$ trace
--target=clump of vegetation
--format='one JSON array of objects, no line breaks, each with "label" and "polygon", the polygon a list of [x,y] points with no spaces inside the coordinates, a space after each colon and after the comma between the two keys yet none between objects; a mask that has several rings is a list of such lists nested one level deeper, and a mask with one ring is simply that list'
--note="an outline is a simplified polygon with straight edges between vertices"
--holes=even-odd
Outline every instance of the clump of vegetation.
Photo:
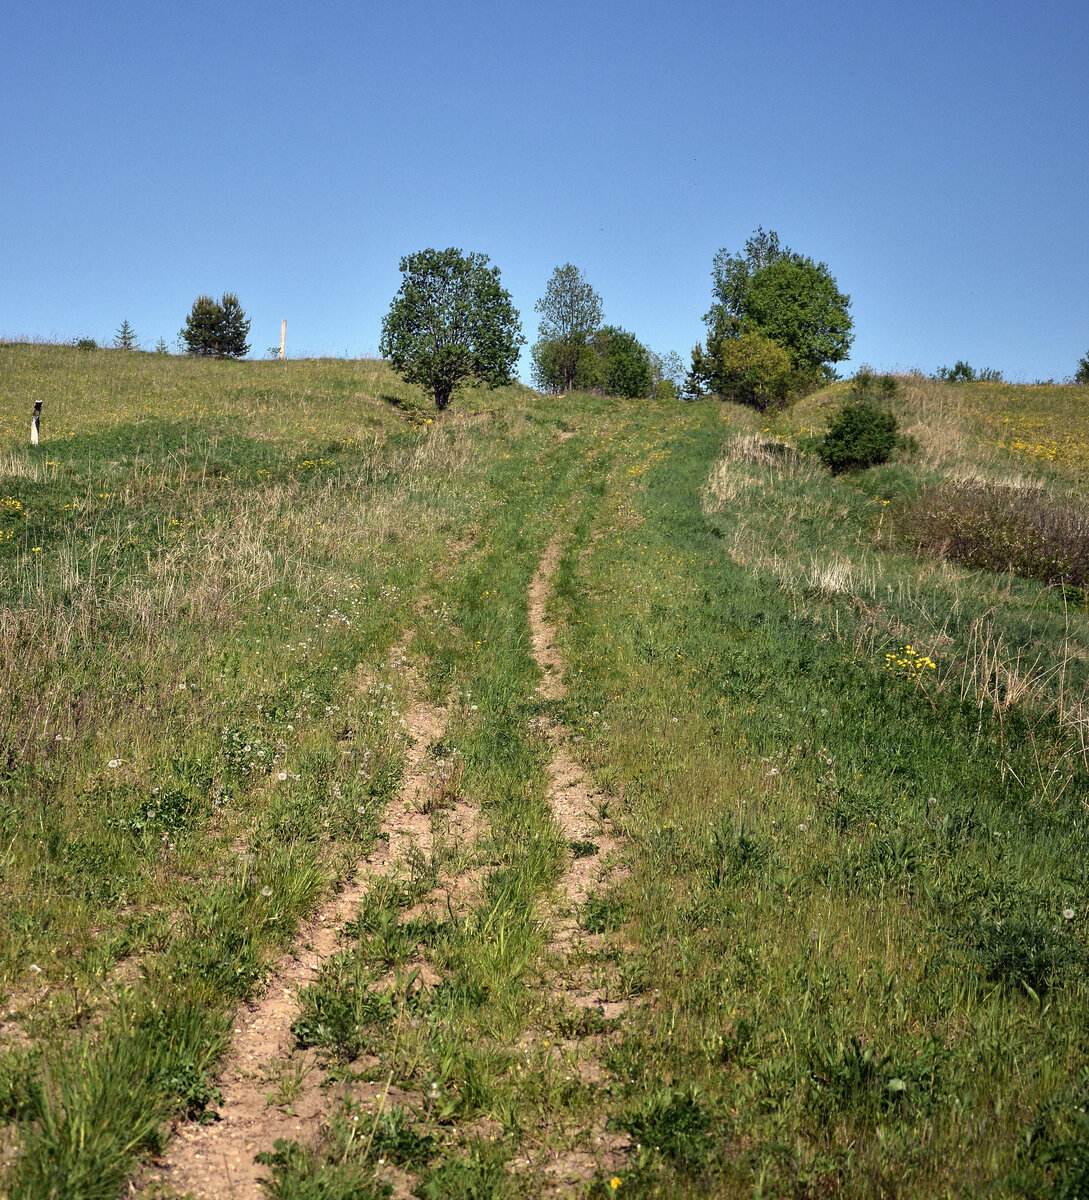
[{"label": "clump of vegetation", "polygon": [[690,388],[700,392],[708,391],[718,395],[724,400],[749,406],[761,412],[782,407],[787,403],[795,377],[790,357],[784,348],[771,339],[753,331],[737,335],[717,328],[708,332],[706,351],[699,343],[693,350]]},{"label": "clump of vegetation", "polygon": [[1078,365],[1073,378],[1075,383],[1081,385],[1085,385],[1089,384],[1089,350],[1078,362]]},{"label": "clump of vegetation", "polygon": [[866,468],[886,462],[898,445],[898,422],[888,408],[866,396],[847,401],[833,418],[824,437],[817,443],[817,453],[824,465],[834,473]]},{"label": "clump of vegetation", "polygon": [[1089,514],[1081,502],[1050,494],[1044,488],[974,481],[939,484],[925,489],[914,501],[899,508],[894,516],[894,529],[918,554],[951,559],[971,567],[1008,572],[1049,583],[1060,582],[1080,587],[1089,586]]},{"label": "clump of vegetation", "polygon": [[832,378],[832,364],[846,359],[853,338],[849,296],[840,292],[828,267],[781,245],[777,234],[758,228],[746,242],[743,254],[721,249],[713,259],[713,305],[704,318],[707,326],[706,346],[695,346],[685,392],[694,396],[709,392],[762,410],[783,405],[791,394],[803,394],[824,378]]},{"label": "clump of vegetation", "polygon": [[576,266],[567,264],[555,269],[535,310],[542,314],[538,340],[531,349],[534,383],[540,390],[555,394],[576,390],[629,398],[647,397],[667,380],[667,373],[676,367],[655,356],[630,332],[613,325],[602,325],[603,315],[601,299]]},{"label": "clump of vegetation", "polygon": [[519,316],[509,292],[501,286],[499,268],[490,265],[488,255],[451,248],[441,251],[429,249],[401,258],[400,267],[404,279],[382,323],[380,350],[406,382],[419,384],[431,391],[438,411],[446,410],[457,387],[474,381],[494,388],[512,382],[520,346],[524,343]]},{"label": "clump of vegetation", "polygon": [[944,366],[939,367],[935,375],[936,379],[952,383],[991,382],[1003,382],[1002,371],[988,367],[977,370],[973,368],[964,360],[957,360],[953,367]]},{"label": "clump of vegetation", "polygon": [[94,338],[86,337],[80,337],[73,340],[72,345],[77,349],[87,351],[98,349],[98,343]]}]

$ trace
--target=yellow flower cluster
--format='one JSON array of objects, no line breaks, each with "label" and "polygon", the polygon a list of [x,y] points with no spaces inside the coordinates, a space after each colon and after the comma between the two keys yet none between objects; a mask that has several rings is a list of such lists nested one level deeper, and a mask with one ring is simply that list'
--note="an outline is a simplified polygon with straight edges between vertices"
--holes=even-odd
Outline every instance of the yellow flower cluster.
[{"label": "yellow flower cluster", "polygon": [[884,665],[885,669],[902,678],[912,681],[918,680],[927,670],[936,670],[936,665],[930,657],[919,653],[910,644],[900,648],[897,652],[886,653]]}]

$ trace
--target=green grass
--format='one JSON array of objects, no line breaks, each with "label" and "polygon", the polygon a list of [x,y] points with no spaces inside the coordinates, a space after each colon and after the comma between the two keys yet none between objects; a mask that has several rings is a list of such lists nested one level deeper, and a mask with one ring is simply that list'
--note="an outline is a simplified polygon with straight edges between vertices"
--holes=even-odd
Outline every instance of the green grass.
[{"label": "green grass", "polygon": [[[775,423],[720,407],[472,392],[431,425],[423,399],[373,363],[216,363],[34,346],[0,347],[3,402],[0,570],[4,759],[0,764],[0,990],[10,996],[12,1048],[0,1055],[0,1109],[12,1196],[115,1196],[172,1113],[214,1109],[214,1064],[227,1045],[232,1015],[320,897],[371,847],[405,759],[396,713],[422,694],[452,712],[437,753],[458,752],[457,792],[482,811],[487,832],[468,852],[482,879],[471,909],[415,918],[405,913],[458,860],[421,862],[415,880],[375,887],[342,947],[304,994],[294,1036],[326,1063],[336,1094],[322,1145],[266,1147],[272,1196],[381,1195],[393,1166],[419,1197],[542,1195],[553,1154],[576,1156],[584,1195],[1080,1195],[1086,1175],[1089,871],[1086,867],[1088,612],[1077,592],[910,555],[891,532],[898,507],[966,472],[998,484],[1038,481],[1057,496],[1079,498],[1085,390],[905,382],[893,404],[920,451],[872,472],[832,478],[791,446],[828,420],[843,386],[810,398]],[[573,960],[557,962],[544,916],[564,864],[597,848],[565,841],[548,812],[545,717],[563,722],[622,837],[623,870],[588,898],[578,918],[592,940]],[[526,616],[526,587],[554,535],[565,538],[556,599],[571,690],[559,703],[538,698]],[[576,979],[622,1010],[572,1009],[558,984]],[[43,446],[23,448],[23,415],[43,397]],[[362,1098],[378,1082],[398,1098],[381,1112]],[[595,1176],[593,1152],[605,1135],[616,1155]],[[390,664],[391,647],[408,645],[412,676]],[[439,982],[420,986],[421,960]]]}]

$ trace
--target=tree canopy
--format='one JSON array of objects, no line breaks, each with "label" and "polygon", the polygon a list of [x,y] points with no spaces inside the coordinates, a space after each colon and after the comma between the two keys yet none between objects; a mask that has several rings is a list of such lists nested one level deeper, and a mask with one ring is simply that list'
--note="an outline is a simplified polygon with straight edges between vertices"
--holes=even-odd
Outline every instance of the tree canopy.
[{"label": "tree canopy", "polygon": [[403,281],[383,321],[380,351],[407,382],[417,383],[431,391],[438,411],[446,409],[456,388],[469,381],[498,386],[512,381],[520,346],[526,342],[510,295],[501,285],[498,267],[489,265],[488,255],[449,248],[445,250],[427,249],[400,259]]},{"label": "tree canopy", "polygon": [[746,329],[772,339],[788,351],[796,371],[816,378],[826,365],[844,360],[848,355],[853,336],[848,297],[840,292],[826,265],[814,263],[811,259],[795,256],[777,260],[755,274],[748,289],[743,323]]}]

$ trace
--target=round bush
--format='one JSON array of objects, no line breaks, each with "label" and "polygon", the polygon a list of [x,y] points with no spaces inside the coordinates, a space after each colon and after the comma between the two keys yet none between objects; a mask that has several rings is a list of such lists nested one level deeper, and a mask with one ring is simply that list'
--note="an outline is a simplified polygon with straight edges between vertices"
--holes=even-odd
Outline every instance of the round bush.
[{"label": "round bush", "polygon": [[887,461],[898,443],[898,424],[891,412],[873,401],[863,399],[846,402],[831,421],[827,432],[817,448],[817,452],[823,463],[834,473],[870,467]]}]

